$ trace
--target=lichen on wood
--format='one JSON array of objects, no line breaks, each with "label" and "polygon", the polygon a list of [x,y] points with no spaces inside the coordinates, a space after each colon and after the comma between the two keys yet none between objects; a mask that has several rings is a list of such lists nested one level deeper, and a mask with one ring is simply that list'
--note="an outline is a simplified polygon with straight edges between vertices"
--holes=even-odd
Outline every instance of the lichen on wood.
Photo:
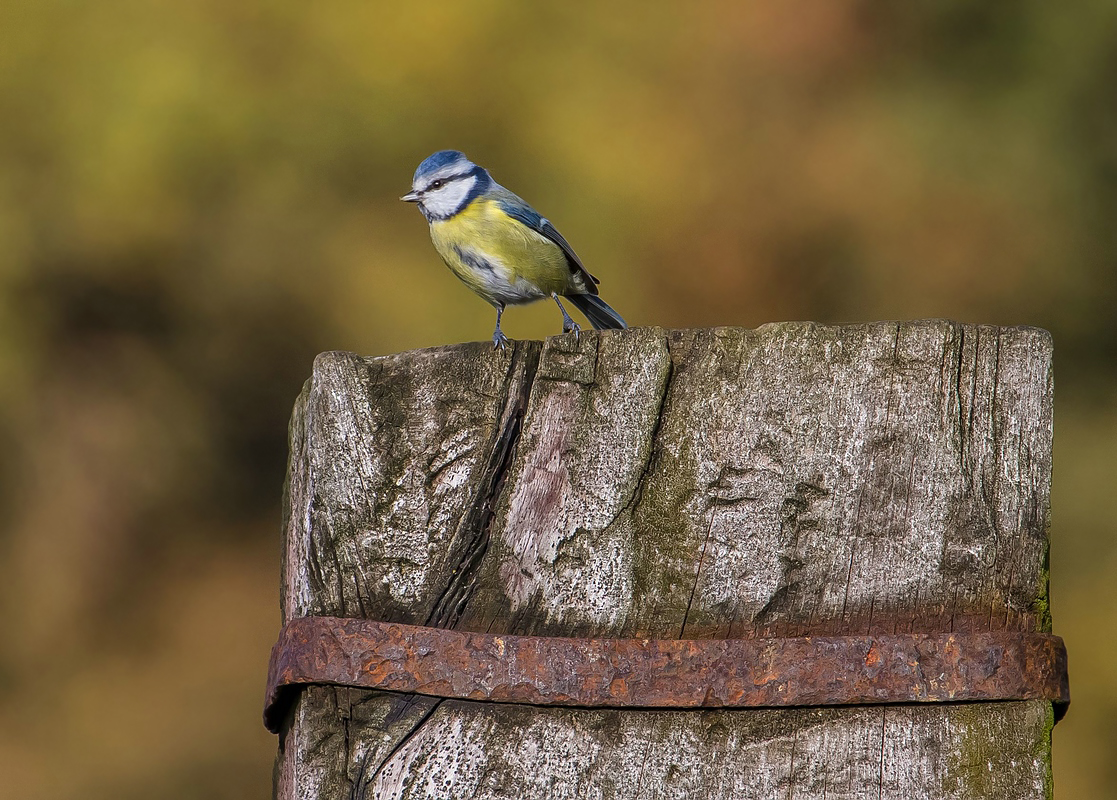
[{"label": "lichen on wood", "polygon": [[[648,328],[517,343],[505,354],[479,342],[369,359],[338,352],[320,356],[293,415],[285,529],[284,617],[327,614],[516,634],[701,638],[953,630],[1046,630],[1046,560],[1052,420],[1050,336],[1043,331],[930,321],[828,327],[808,323],[677,331]],[[1043,797],[1050,780],[1045,702],[987,704],[971,707],[684,712],[535,709],[313,686],[301,694],[281,741],[277,797],[343,797],[357,785],[371,797],[533,796],[764,797],[793,790],[796,796]]]}]

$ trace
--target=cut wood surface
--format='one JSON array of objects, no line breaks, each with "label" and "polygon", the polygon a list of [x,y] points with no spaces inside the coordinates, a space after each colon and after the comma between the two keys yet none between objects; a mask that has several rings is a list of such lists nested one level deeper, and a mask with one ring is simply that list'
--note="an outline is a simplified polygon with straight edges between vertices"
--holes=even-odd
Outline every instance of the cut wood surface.
[{"label": "cut wood surface", "polygon": [[[1052,424],[1051,337],[1040,329],[969,326],[935,321],[829,327],[806,323],[680,331],[651,328],[517,343],[505,354],[479,342],[373,358],[333,352],[320,356],[292,417],[282,600],[285,619],[311,615],[346,616],[512,634],[686,638],[989,630],[1048,630],[1046,558]],[[594,711],[476,703],[313,686],[300,694],[280,742],[278,798],[392,797],[1046,797],[1050,787],[1050,703],[1036,701],[979,705],[742,711]]]}]

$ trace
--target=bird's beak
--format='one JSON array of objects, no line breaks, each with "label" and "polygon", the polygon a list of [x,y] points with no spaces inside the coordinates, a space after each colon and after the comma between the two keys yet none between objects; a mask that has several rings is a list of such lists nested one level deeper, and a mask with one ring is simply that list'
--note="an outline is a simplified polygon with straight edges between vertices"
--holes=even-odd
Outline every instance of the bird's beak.
[{"label": "bird's beak", "polygon": [[410,202],[420,202],[421,196],[418,192],[412,191],[405,195],[400,198],[401,201]]}]

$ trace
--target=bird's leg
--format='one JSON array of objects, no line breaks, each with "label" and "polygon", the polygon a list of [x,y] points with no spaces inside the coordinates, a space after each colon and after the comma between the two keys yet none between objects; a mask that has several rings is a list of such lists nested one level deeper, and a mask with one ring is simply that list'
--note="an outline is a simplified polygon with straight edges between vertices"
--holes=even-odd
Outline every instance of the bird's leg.
[{"label": "bird's leg", "polygon": [[577,341],[580,331],[580,327],[569,315],[564,307],[561,303],[556,293],[552,293],[551,296],[555,301],[559,308],[563,316],[563,333],[573,333]]},{"label": "bird's leg", "polygon": [[507,347],[510,341],[506,335],[502,331],[500,325],[501,317],[505,307],[503,303],[496,304],[496,324],[493,336],[494,349],[500,348],[503,352]]}]

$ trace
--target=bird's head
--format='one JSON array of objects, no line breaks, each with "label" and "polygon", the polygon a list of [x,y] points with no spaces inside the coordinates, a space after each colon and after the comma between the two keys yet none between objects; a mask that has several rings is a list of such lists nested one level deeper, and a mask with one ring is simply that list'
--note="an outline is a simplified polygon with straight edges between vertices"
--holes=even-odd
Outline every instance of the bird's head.
[{"label": "bird's head", "polygon": [[417,203],[423,214],[431,221],[449,218],[456,214],[479,194],[487,189],[492,180],[484,169],[470,161],[462,152],[451,150],[443,150],[435,153],[423,161],[416,170],[411,191],[399,199],[404,201]]}]

